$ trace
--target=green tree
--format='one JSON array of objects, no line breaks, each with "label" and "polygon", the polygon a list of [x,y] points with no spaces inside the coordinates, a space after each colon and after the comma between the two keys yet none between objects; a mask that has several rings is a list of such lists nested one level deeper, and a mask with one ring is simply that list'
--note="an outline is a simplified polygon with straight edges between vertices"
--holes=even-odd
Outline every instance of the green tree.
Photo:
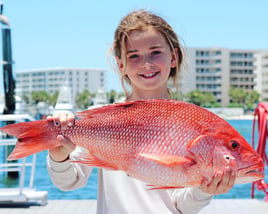
[{"label": "green tree", "polygon": [[107,97],[109,98],[109,103],[114,103],[115,101],[115,97],[116,99],[117,94],[115,90],[111,90],[111,91],[107,93]]},{"label": "green tree", "polygon": [[38,104],[38,102],[44,102],[49,103],[50,101],[50,96],[48,92],[44,91],[33,91],[31,95],[32,99],[32,101],[36,104]]},{"label": "green tree", "polygon": [[84,90],[82,93],[78,93],[76,97],[76,104],[78,108],[82,109],[86,109],[93,104],[91,100],[94,95],[94,94],[89,92],[88,90]]},{"label": "green tree", "polygon": [[29,104],[30,103],[30,99],[28,95],[25,94],[22,96],[22,100],[27,104]]},{"label": "green tree", "polygon": [[[44,91],[33,91],[31,95],[32,101],[33,103],[37,105],[39,101],[40,102],[44,102],[50,105],[55,106],[56,104],[59,93],[57,90],[53,95],[50,95],[48,92]],[[22,98],[26,101],[27,101],[27,98],[25,97]]]},{"label": "green tree", "polygon": [[184,96],[176,91],[171,91],[170,89],[170,95],[172,99],[177,100],[182,100],[183,97]]},{"label": "green tree", "polygon": [[212,93],[208,92],[203,92],[199,90],[194,90],[190,92],[186,95],[186,97],[188,102],[195,104],[199,106],[206,107],[218,107],[221,105],[219,104],[218,104],[216,99],[214,95]]},{"label": "green tree", "polygon": [[244,88],[237,88],[231,87],[233,88],[230,88],[228,93],[231,99],[231,104],[233,104],[243,106],[244,103],[246,98],[247,94]]},{"label": "green tree", "polygon": [[212,93],[208,92],[204,92],[206,93],[203,93],[202,103],[201,106],[204,107],[219,107],[221,106],[217,101],[215,97]]},{"label": "green tree", "polygon": [[194,90],[192,91],[188,93],[187,93],[186,97],[188,101],[189,102],[199,106],[201,106],[201,105],[203,102],[203,96],[201,91],[199,90]]},{"label": "green tree", "polygon": [[248,109],[252,110],[256,107],[256,103],[259,101],[260,95],[257,91],[254,90],[250,92],[249,92],[247,97],[246,95],[245,104],[245,108]]}]

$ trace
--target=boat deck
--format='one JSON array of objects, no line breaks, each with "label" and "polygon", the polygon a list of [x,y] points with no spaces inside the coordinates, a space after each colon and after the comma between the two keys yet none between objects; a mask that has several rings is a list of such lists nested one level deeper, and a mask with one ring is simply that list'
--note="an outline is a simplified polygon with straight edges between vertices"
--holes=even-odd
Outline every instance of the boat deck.
[{"label": "boat deck", "polygon": [[232,214],[268,214],[268,203],[266,202],[254,199],[213,199],[209,205],[201,210],[199,214],[227,214],[225,213]]},{"label": "boat deck", "polygon": [[0,206],[1,208],[1,204],[7,203],[11,204],[26,203],[30,201],[33,202],[33,201],[42,205],[48,204],[47,203],[48,191],[36,191],[36,189],[34,188],[23,188],[20,193],[20,189],[16,188],[0,188]]},{"label": "boat deck", "polygon": [[[35,203],[30,204],[12,204],[6,205],[0,204],[0,213],[11,214],[45,214],[49,213],[66,214],[96,214],[96,200],[49,200],[47,204],[43,206]],[[199,214],[238,214],[250,214],[254,213],[259,214],[268,214],[268,203],[258,200],[252,199],[216,199],[211,202],[209,206],[205,207]]]}]

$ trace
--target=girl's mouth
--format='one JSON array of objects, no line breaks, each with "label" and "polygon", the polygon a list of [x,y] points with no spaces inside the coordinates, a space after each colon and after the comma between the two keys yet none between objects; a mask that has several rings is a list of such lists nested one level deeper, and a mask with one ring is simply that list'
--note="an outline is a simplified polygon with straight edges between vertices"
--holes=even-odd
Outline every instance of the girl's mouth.
[{"label": "girl's mouth", "polygon": [[151,72],[153,73],[148,73],[140,74],[140,76],[142,76],[144,78],[149,79],[154,77],[160,72]]}]

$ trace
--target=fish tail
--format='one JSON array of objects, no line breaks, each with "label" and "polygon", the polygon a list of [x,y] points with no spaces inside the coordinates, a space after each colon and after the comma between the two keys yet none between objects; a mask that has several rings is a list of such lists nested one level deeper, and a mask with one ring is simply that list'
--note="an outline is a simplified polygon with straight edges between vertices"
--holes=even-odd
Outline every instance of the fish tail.
[{"label": "fish tail", "polygon": [[57,141],[56,137],[49,128],[49,121],[45,120],[38,120],[40,121],[23,122],[21,123],[8,125],[0,128],[0,130],[8,134],[17,138],[17,142],[15,147],[12,152],[6,160],[14,160],[22,158],[42,151],[56,147],[60,145],[59,141]]}]

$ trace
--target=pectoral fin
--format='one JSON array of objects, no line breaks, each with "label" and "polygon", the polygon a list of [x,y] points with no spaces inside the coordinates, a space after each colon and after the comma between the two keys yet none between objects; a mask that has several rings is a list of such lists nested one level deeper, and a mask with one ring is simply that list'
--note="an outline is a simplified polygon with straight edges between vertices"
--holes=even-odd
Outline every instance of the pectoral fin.
[{"label": "pectoral fin", "polygon": [[158,154],[146,153],[142,153],[138,155],[138,156],[146,158],[146,159],[151,160],[163,165],[170,166],[170,167],[173,166],[190,166],[196,163],[196,162],[194,159],[186,157],[182,157],[173,155],[165,154]]},{"label": "pectoral fin", "polygon": [[215,144],[216,140],[217,142],[217,137],[212,135],[201,135],[199,136],[190,142],[188,143],[187,147],[187,151],[193,154],[205,155],[214,150]]},{"label": "pectoral fin", "polygon": [[112,163],[106,162],[95,157],[91,154],[87,153],[80,153],[77,159],[78,160],[74,160],[70,161],[73,163],[77,163],[85,165],[97,167],[104,168],[110,170],[118,170],[118,167]]},{"label": "pectoral fin", "polygon": [[206,135],[201,135],[199,136],[190,142],[188,143],[187,148],[188,149],[190,149],[197,145],[199,143],[203,141],[201,140],[204,140],[208,138],[208,136]]},{"label": "pectoral fin", "polygon": [[161,186],[149,185],[145,185],[150,188],[147,190],[164,190],[173,189],[177,189],[184,188],[184,186]]}]

